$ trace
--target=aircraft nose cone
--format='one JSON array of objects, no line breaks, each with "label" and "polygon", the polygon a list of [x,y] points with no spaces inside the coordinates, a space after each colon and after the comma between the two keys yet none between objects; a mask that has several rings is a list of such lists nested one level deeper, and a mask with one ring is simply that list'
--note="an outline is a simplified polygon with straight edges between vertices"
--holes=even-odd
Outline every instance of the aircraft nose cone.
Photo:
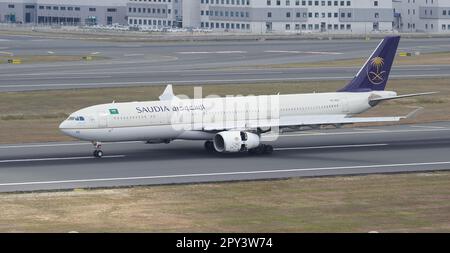
[{"label": "aircraft nose cone", "polygon": [[65,133],[66,132],[65,129],[67,129],[67,123],[68,122],[64,121],[59,125],[60,132],[61,131]]},{"label": "aircraft nose cone", "polygon": [[59,128],[60,129],[64,129],[64,127],[65,121],[64,121],[60,123]]}]

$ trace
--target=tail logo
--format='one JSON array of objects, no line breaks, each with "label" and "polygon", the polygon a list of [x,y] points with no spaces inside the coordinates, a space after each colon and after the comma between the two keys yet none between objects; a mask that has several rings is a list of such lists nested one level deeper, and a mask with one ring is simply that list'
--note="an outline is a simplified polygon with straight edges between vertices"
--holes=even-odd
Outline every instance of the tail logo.
[{"label": "tail logo", "polygon": [[386,71],[382,71],[382,69],[384,65],[384,59],[380,57],[375,57],[370,60],[370,64],[368,68],[367,69],[367,75],[369,80],[372,84],[377,85],[383,83],[385,79],[385,75]]}]

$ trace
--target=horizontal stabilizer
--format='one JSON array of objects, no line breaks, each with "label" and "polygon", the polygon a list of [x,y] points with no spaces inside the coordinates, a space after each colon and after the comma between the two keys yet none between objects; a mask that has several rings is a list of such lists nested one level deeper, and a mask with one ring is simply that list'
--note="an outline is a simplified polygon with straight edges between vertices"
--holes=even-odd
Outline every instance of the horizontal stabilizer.
[{"label": "horizontal stabilizer", "polygon": [[386,97],[372,98],[371,97],[370,102],[376,102],[390,100],[404,98],[419,96],[435,94],[439,92],[425,92],[427,93],[423,93],[409,94],[403,95],[390,97]]}]

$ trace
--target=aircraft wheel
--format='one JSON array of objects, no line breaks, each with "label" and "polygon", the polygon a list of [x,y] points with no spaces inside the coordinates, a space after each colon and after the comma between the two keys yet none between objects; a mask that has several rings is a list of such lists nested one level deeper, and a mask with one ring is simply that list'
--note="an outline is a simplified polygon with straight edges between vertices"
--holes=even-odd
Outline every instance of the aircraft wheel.
[{"label": "aircraft wheel", "polygon": [[205,149],[209,152],[213,152],[215,151],[214,144],[212,141],[206,141],[204,145]]},{"label": "aircraft wheel", "polygon": [[103,155],[103,151],[101,150],[95,150],[93,153],[94,157],[99,158],[101,158]]},{"label": "aircraft wheel", "polygon": [[273,147],[270,145],[262,144],[257,147],[249,150],[248,149],[248,153],[251,155],[271,154],[273,151]]},{"label": "aircraft wheel", "polygon": [[273,146],[269,145],[265,145],[264,149],[264,153],[266,154],[270,154],[273,153]]},{"label": "aircraft wheel", "polygon": [[259,155],[263,153],[264,151],[264,144],[259,145],[258,147],[248,150],[248,153],[252,155]]}]

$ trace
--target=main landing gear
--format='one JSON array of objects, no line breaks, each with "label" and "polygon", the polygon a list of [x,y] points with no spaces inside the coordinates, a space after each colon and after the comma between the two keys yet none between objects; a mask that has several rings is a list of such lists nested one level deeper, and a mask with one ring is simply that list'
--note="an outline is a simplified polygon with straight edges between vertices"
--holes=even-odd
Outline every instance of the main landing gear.
[{"label": "main landing gear", "polygon": [[213,141],[206,141],[204,145],[205,148],[207,152],[212,152],[210,153],[216,152]]},{"label": "main landing gear", "polygon": [[273,152],[273,146],[265,144],[260,144],[258,147],[248,150],[248,153],[252,155],[270,154]]},{"label": "main landing gear", "polygon": [[93,156],[97,158],[101,158],[103,155],[103,151],[101,149],[101,143],[99,142],[93,142],[93,144],[95,148],[95,150],[93,152]]}]

